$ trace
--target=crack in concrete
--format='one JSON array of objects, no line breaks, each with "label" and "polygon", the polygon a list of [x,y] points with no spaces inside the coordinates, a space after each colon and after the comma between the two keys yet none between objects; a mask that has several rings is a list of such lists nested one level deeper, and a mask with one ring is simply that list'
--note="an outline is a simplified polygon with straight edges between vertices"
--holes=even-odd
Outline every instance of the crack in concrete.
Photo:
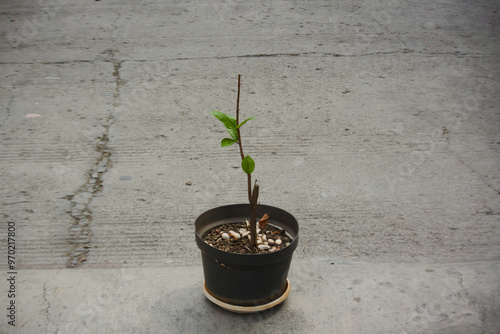
[{"label": "crack in concrete", "polygon": [[114,64],[114,70],[113,75],[116,79],[115,92],[113,96],[114,98],[113,106],[116,107],[119,105],[120,91],[120,86],[124,84],[124,80],[121,79],[120,72],[123,61],[116,61],[112,63]]},{"label": "crack in concrete", "polygon": [[10,117],[11,113],[11,108],[14,102],[15,97],[13,96],[15,95],[11,95],[7,106],[6,109],[7,113],[6,114],[6,120]]},{"label": "crack in concrete", "polygon": [[[4,115],[0,114],[0,120],[2,124],[4,123],[10,118],[11,114],[11,108],[15,98],[14,95],[10,95],[10,97],[5,108],[6,112]],[[4,117],[1,117],[2,116]]]},{"label": "crack in concrete", "polygon": [[[481,321],[481,323],[484,323],[484,313],[480,308],[480,307],[473,298],[472,298],[467,289],[464,285],[464,274],[458,270],[454,270],[449,273],[456,277],[458,285],[463,291],[465,295],[466,296],[464,296],[467,301],[469,305],[473,307],[476,315]],[[463,316],[467,316],[471,315],[470,312],[469,314],[461,315]]]},{"label": "crack in concrete", "polygon": [[100,137],[96,138],[96,142],[93,149],[100,154],[96,161],[95,165],[87,174],[87,180],[83,186],[74,194],[67,197],[71,204],[71,211],[68,212],[73,219],[73,223],[70,228],[70,249],[68,256],[67,267],[73,267],[79,265],[87,260],[85,256],[92,247],[91,242],[92,233],[91,229],[92,217],[92,212],[89,207],[95,195],[101,192],[103,187],[102,182],[102,177],[105,172],[111,168],[112,164],[111,159],[111,151],[108,146],[109,140],[108,135],[110,126],[114,117],[110,114],[103,125],[105,131]]},{"label": "crack in concrete", "polygon": [[[68,258],[66,265],[68,267],[75,267],[87,261],[86,257],[91,248],[92,234],[91,226],[93,221],[92,212],[89,207],[96,194],[102,192],[103,186],[103,176],[112,166],[111,156],[112,152],[109,146],[109,131],[114,120],[113,111],[101,125],[104,129],[102,135],[96,138],[94,149],[99,155],[95,163],[94,167],[87,172],[87,180],[73,195],[65,196],[70,202],[71,209],[68,213],[72,217],[73,221],[69,231],[70,236]],[[119,101],[121,80],[120,75],[120,70],[122,61],[113,61],[113,75],[116,79],[115,93],[113,97],[113,107],[117,106]],[[111,49],[111,55],[114,59],[114,54]]]},{"label": "crack in concrete", "polygon": [[469,169],[486,185],[490,188],[494,190],[499,196],[500,194],[500,190],[498,189],[494,186],[486,181],[483,176],[479,173],[473,168],[469,165],[464,162],[463,160],[458,157],[457,156],[458,161],[462,163],[463,165]]},{"label": "crack in concrete", "polygon": [[457,279],[457,282],[460,287],[464,290],[466,296],[469,296],[469,294],[466,288],[464,287],[463,282],[463,274],[457,270],[452,270],[454,271],[450,271],[450,274],[454,274]]},{"label": "crack in concrete", "polygon": [[117,24],[116,24],[121,17],[121,11],[120,13],[121,8],[118,8],[118,10],[116,13],[117,15],[115,19],[109,25],[111,26],[110,37],[110,41],[111,39],[113,46],[115,42],[115,41],[113,37],[114,33],[118,30],[118,28]]},{"label": "crack in concrete", "polygon": [[43,286],[43,299],[44,301],[47,305],[45,309],[46,321],[46,326],[47,328],[50,323],[49,310],[51,306],[50,302],[47,300],[46,291],[47,293],[46,284],[44,281]]}]

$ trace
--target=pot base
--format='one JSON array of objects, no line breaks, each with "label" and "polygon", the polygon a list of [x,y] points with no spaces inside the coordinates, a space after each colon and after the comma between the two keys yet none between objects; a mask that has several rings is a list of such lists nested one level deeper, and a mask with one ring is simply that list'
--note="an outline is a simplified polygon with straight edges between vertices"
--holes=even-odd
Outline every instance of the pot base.
[{"label": "pot base", "polygon": [[204,282],[203,287],[205,296],[212,302],[225,310],[237,313],[246,314],[264,311],[278,305],[284,301],[288,297],[290,290],[290,283],[287,278],[287,286],[285,292],[278,298],[266,304],[254,306],[240,306],[227,303],[223,302],[211,295],[206,288]]}]

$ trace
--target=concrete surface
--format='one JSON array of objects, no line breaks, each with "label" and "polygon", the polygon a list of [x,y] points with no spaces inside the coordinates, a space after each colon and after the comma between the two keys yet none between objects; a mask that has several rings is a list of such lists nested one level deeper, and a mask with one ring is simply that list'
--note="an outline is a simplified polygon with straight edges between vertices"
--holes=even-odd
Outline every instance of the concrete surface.
[{"label": "concrete surface", "polygon": [[295,262],[289,277],[293,288],[287,300],[279,306],[264,312],[248,315],[232,314],[212,304],[201,294],[200,266],[151,268],[23,270],[19,272],[19,286],[24,297],[20,299],[18,325],[22,333],[260,333],[270,331],[282,333],[493,333],[497,330],[499,296],[490,289],[498,284],[499,263],[486,262],[443,264],[359,264],[355,265]]},{"label": "concrete surface", "polygon": [[[9,291],[7,222],[15,223],[16,298],[1,295],[4,312],[12,299],[18,304],[16,329],[0,318],[0,332],[41,333],[241,332],[288,331],[300,333],[500,333],[500,219],[499,3],[495,1],[276,1],[271,4],[261,1],[86,1],[74,4],[66,0],[26,1],[5,0],[0,5],[0,178],[2,232],[1,291]],[[260,182],[262,203],[278,206],[294,214],[301,224],[300,241],[291,269],[292,294],[283,306],[267,313],[245,317],[226,313],[210,305],[203,297],[201,260],[193,238],[193,221],[201,212],[218,205],[245,202],[245,178],[240,169],[236,148],[218,148],[224,132],[208,111],[234,112],[237,74],[242,74],[242,117],[258,116],[243,128],[245,150],[256,162],[255,176]]]}]

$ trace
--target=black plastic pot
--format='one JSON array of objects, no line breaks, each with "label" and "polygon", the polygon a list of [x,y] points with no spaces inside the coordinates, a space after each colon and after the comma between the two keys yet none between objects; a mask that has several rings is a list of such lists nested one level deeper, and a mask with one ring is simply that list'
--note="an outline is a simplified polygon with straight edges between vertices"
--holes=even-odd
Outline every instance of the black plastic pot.
[{"label": "black plastic pot", "polygon": [[279,299],[288,288],[287,277],[293,253],[298,244],[298,236],[299,228],[297,220],[289,213],[279,208],[264,205],[260,205],[257,216],[260,217],[266,213],[270,216],[268,223],[285,230],[292,238],[292,242],[287,247],[274,252],[258,254],[239,254],[226,252],[215,248],[203,241],[203,237],[214,227],[228,223],[240,223],[249,218],[250,204],[237,204],[215,208],[205,212],[196,219],[195,226],[196,243],[201,250],[205,281],[205,288],[212,297],[219,301],[230,305],[245,306],[251,307],[268,304]]}]

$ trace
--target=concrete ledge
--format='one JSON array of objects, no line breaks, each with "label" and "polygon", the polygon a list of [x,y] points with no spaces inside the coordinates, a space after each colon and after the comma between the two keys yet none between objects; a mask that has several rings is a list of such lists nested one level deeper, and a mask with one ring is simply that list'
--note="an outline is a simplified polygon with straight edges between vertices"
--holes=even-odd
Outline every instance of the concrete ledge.
[{"label": "concrete ledge", "polygon": [[[45,333],[236,333],[244,330],[248,333],[276,332],[305,333],[498,333],[500,329],[500,262],[481,262],[441,264],[344,264],[294,262],[289,276],[293,288],[285,304],[264,312],[250,315],[239,315],[225,311],[209,302],[202,294],[203,275],[201,266],[187,267],[103,269],[18,270],[16,280],[17,298],[16,328],[10,327],[4,317],[0,327],[2,332]],[[7,281],[2,279],[1,290],[7,291]]]}]

